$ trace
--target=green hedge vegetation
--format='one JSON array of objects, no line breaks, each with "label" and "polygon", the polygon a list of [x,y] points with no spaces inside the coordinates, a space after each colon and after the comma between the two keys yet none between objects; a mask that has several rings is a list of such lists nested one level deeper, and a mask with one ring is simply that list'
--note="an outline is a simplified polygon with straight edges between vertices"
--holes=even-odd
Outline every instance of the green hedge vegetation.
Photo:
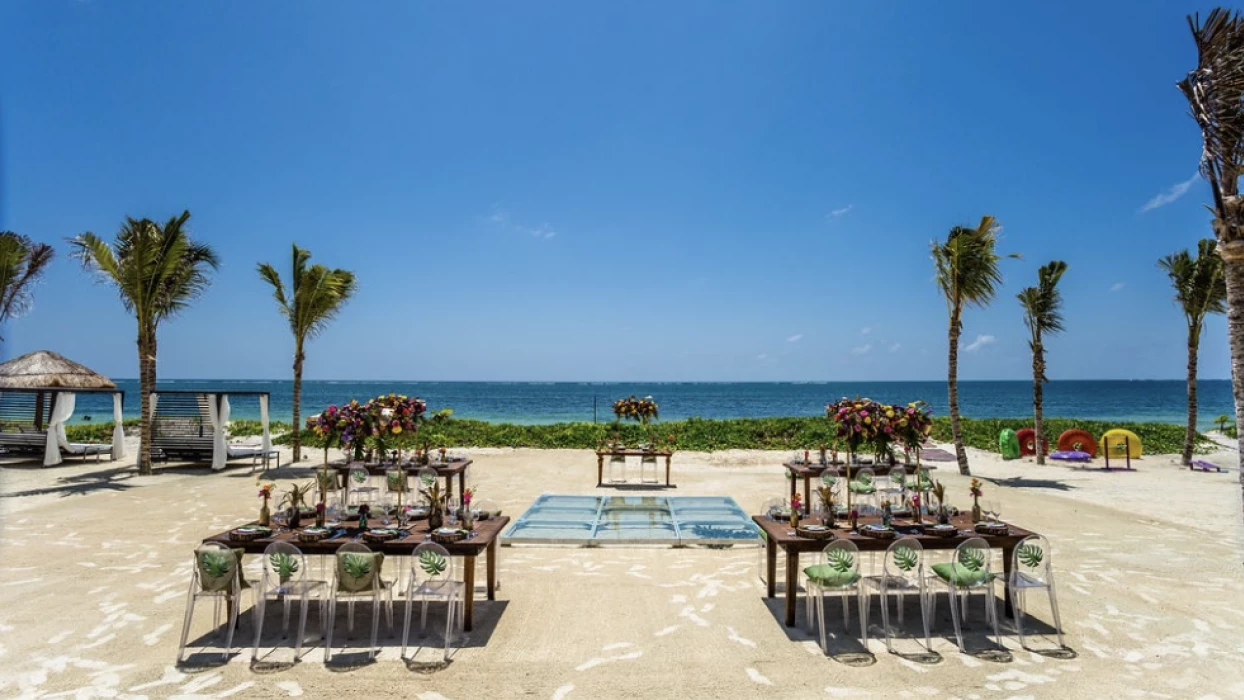
[{"label": "green hedge vegetation", "polygon": [[[676,450],[715,451],[732,449],[815,450],[822,444],[833,444],[833,426],[827,419],[818,417],[717,420],[691,419],[655,423],[647,428],[634,423],[619,424],[565,423],[541,425],[521,425],[454,418],[426,424],[415,437],[392,442],[391,446],[406,449],[426,443],[433,447],[513,447],[590,449],[616,435],[624,444],[635,444],[652,439],[661,444],[673,435]],[[1045,420],[1044,428],[1051,444],[1067,429],[1079,428],[1099,436],[1110,428],[1130,429],[1141,438],[1146,454],[1178,453],[1182,450],[1185,427],[1172,424],[1087,421],[1054,418]],[[1022,419],[963,419],[965,445],[997,453],[999,433],[1005,428],[1018,429],[1032,424]],[[935,420],[933,440],[951,442],[949,418],[940,417]],[[303,431],[303,445],[322,448],[319,438],[311,431]],[[1213,448],[1213,442],[1198,434],[1198,449]],[[286,434],[274,439],[277,444],[288,444],[290,435]]]}]

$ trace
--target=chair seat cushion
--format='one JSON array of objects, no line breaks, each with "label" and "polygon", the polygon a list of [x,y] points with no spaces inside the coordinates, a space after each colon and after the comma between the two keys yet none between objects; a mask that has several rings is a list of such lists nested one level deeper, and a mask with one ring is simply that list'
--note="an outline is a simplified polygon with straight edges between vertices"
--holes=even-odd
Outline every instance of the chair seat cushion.
[{"label": "chair seat cushion", "polygon": [[379,552],[350,552],[346,553],[338,552],[336,558],[336,585],[339,591],[354,593],[364,592],[372,588],[373,580],[377,580],[377,587],[383,588],[387,585],[381,575],[381,571],[384,560],[384,554]]},{"label": "chair seat cushion", "polygon": [[977,586],[996,579],[996,575],[982,570],[969,568],[960,563],[943,563],[935,564],[931,567],[933,572],[941,579],[958,587],[966,587]]},{"label": "chair seat cushion", "polygon": [[803,570],[809,580],[823,587],[830,588],[840,588],[849,586],[857,582],[860,578],[859,572],[854,570],[841,571],[829,565],[822,564],[808,567]]}]

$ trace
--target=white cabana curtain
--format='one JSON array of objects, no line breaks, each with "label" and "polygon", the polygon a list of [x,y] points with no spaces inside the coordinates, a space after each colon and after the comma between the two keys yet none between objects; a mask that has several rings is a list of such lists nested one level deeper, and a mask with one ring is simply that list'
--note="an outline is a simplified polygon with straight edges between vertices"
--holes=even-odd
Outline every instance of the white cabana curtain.
[{"label": "white cabana curtain", "polygon": [[230,408],[227,395],[220,395],[219,406],[217,400],[217,394],[207,394],[209,414],[209,419],[213,428],[213,450],[211,466],[213,470],[221,470],[225,468],[228,458],[228,447],[226,433],[226,429],[229,418]]},{"label": "white cabana curtain", "polygon": [[259,400],[260,417],[262,429],[262,434],[261,447],[265,460],[272,447],[269,425],[269,395],[260,395]]},{"label": "white cabana curtain", "polygon": [[61,443],[68,444],[64,429],[64,423],[73,415],[76,401],[75,393],[58,393],[49,416],[45,446],[44,466],[55,466],[62,462],[60,451]]},{"label": "white cabana curtain", "polygon": [[112,448],[111,455],[113,460],[124,458],[126,454],[124,438],[122,403],[122,395],[119,393],[113,393],[113,400],[114,426],[112,440]]}]

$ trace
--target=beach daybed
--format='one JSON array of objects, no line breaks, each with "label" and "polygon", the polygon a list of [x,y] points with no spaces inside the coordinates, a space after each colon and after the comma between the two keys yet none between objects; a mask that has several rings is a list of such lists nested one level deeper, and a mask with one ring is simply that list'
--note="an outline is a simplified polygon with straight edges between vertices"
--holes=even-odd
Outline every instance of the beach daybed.
[{"label": "beach daybed", "polygon": [[[62,462],[64,456],[99,457],[105,453],[114,460],[125,456],[122,411],[124,392],[118,391],[111,380],[58,354],[47,351],[36,351],[0,364],[0,447],[9,453],[36,455],[42,453],[44,466],[55,466]],[[109,444],[70,443],[64,426],[73,415],[78,393],[110,393],[113,397],[113,442]]]},{"label": "beach daybed", "polygon": [[[249,392],[245,391],[222,393],[197,391],[162,390],[151,393],[150,408],[152,415],[152,448],[160,458],[210,463],[213,470],[222,470],[229,460],[250,458],[268,468],[270,458],[277,457],[279,467],[279,452],[272,448],[269,426],[268,408],[270,395],[266,392]],[[228,443],[227,429],[231,411],[230,397],[258,397],[262,431],[260,445],[232,445]]]}]

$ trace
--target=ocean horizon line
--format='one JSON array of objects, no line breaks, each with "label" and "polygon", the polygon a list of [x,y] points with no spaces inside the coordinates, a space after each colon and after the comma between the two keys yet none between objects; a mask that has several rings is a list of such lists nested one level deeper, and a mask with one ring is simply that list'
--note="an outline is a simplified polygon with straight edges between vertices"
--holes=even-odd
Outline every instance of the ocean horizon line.
[{"label": "ocean horizon line", "polygon": [[[710,385],[745,385],[774,384],[793,385],[876,384],[946,383],[946,379],[847,379],[821,380],[520,380],[474,379],[317,379],[303,378],[303,382],[374,384],[386,383],[483,384],[582,385],[631,385],[638,384],[671,385],[701,384]],[[256,383],[293,382],[293,378],[231,378],[172,377],[157,379],[157,384],[165,382],[201,382]],[[1186,383],[1186,377],[1172,378],[1139,378],[1049,379],[1046,384],[1112,382],[1171,382]],[[1023,379],[959,379],[958,384],[989,383],[1032,383],[1031,378]],[[1197,382],[1231,382],[1230,378],[1202,378]],[[114,381],[139,382],[138,377],[108,377]]]}]

